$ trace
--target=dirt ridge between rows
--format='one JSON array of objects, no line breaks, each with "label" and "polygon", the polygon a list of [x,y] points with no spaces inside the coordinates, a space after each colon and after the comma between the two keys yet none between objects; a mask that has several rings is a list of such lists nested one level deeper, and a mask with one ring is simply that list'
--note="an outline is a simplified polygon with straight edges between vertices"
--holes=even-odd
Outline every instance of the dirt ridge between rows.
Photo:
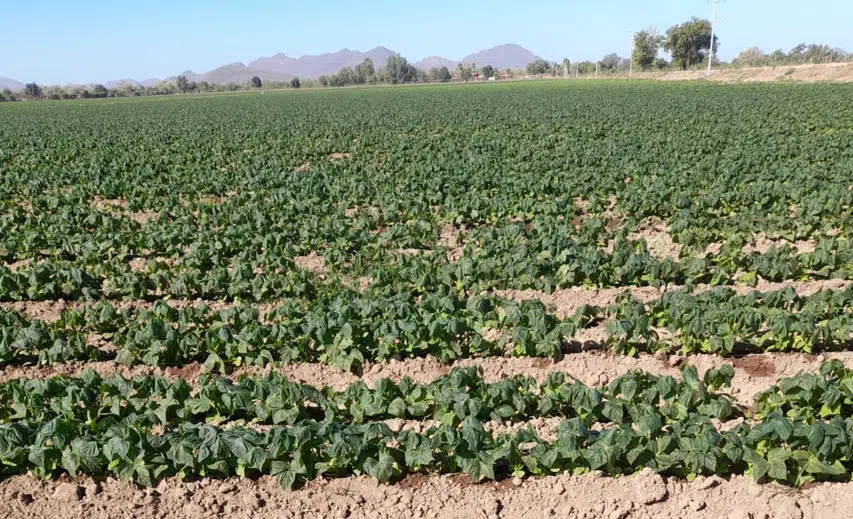
[{"label": "dirt ridge between rows", "polygon": [[154,488],[144,489],[109,478],[100,482],[87,477],[46,481],[24,476],[10,477],[0,483],[0,516],[54,519],[131,517],[135,519],[156,519],[217,517],[306,519],[313,518],[394,519],[401,517],[447,519],[543,519],[556,517],[573,519],[678,518],[719,517],[733,519],[838,519],[853,507],[853,483],[819,485],[798,491],[773,484],[761,485],[746,477],[699,477],[692,481],[661,477],[648,469],[627,477],[608,477],[596,472],[578,476],[562,475],[471,484],[464,475],[430,476],[414,474],[393,485],[381,485],[362,476],[315,480],[298,490],[284,491],[273,478],[265,476],[256,481],[241,478],[209,479],[185,482],[172,478],[161,480]]},{"label": "dirt ridge between rows", "polygon": [[[584,304],[603,307],[614,304],[621,293],[630,292],[635,299],[646,302],[660,298],[665,292],[674,292],[683,289],[684,285],[669,285],[659,288],[644,286],[627,286],[601,289],[597,288],[577,287],[558,289],[551,293],[534,290],[494,290],[494,295],[514,300],[536,299],[555,311],[558,318],[566,318]],[[719,287],[729,287],[741,296],[755,291],[770,292],[791,287],[802,297],[813,295],[823,290],[843,290],[850,286],[852,281],[841,279],[829,279],[827,280],[773,282],[761,280],[754,287],[745,285],[712,285],[702,284],[694,286],[692,293],[697,294]],[[0,302],[0,309],[7,311],[12,310],[20,312],[34,319],[39,319],[49,323],[57,321],[60,317],[61,313],[68,309],[78,309],[94,303],[90,301],[67,301],[59,299],[57,300]],[[176,309],[182,309],[203,304],[215,311],[235,307],[238,303],[215,300],[193,299],[161,299],[160,301]],[[155,301],[143,300],[109,300],[118,309],[129,309],[148,310],[154,307]],[[239,304],[258,308],[262,322],[267,313],[282,305],[280,300],[261,303],[244,302]]]},{"label": "dirt ridge between rows", "polygon": [[[628,292],[636,299],[646,303],[659,299],[664,293],[681,291],[684,285],[667,285],[659,289],[654,287],[619,287],[598,289],[577,287],[558,289],[551,293],[533,290],[496,290],[494,294],[508,299],[519,300],[538,300],[548,307],[553,309],[558,319],[570,316],[583,304],[604,307],[615,304],[619,295]],[[840,279],[830,279],[828,280],[772,282],[761,280],[754,287],[745,285],[722,286],[731,288],[737,295],[745,295],[755,291],[766,293],[790,287],[801,297],[807,297],[824,290],[843,290],[851,285],[851,281]],[[692,294],[700,294],[721,286],[717,285],[700,284],[693,287]]]}]

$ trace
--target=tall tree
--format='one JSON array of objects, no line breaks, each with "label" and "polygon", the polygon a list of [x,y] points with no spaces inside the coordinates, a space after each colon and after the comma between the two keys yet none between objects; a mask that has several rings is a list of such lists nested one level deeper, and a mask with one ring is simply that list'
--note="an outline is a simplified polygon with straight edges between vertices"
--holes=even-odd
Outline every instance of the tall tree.
[{"label": "tall tree", "polygon": [[449,70],[446,66],[441,67],[434,67],[430,69],[428,76],[430,81],[437,82],[446,82],[450,80],[452,76]]},{"label": "tall tree", "polygon": [[481,72],[483,76],[487,79],[492,77],[496,75],[496,69],[491,65],[486,65],[482,68]]},{"label": "tall tree", "polygon": [[189,82],[186,76],[182,75],[178,75],[175,81],[176,87],[179,92],[185,92],[189,91]]},{"label": "tall tree", "polygon": [[414,66],[408,63],[406,59],[398,55],[388,57],[385,68],[387,76],[387,81],[392,84],[396,84],[411,83],[417,81],[417,71]]},{"label": "tall tree", "polygon": [[363,62],[355,67],[355,72],[358,80],[357,82],[361,84],[362,83],[370,82],[371,78],[375,75],[375,69],[374,64],[371,58],[366,57]]},{"label": "tall tree", "polygon": [[297,89],[301,88],[301,84],[299,78],[295,77],[291,80],[290,84],[291,88]]},{"label": "tall tree", "polygon": [[[684,70],[707,59],[710,46],[712,29],[710,21],[694,17],[685,23],[671,27],[666,33],[665,50],[671,53],[673,65]],[[717,36],[715,34],[713,44],[715,56],[719,45]]]},{"label": "tall tree", "polygon": [[253,76],[251,79],[251,86],[254,88],[261,88],[262,86],[262,80],[257,76]]},{"label": "tall tree", "polygon": [[631,60],[643,70],[651,69],[655,65],[659,48],[663,45],[665,39],[663,35],[658,34],[657,30],[653,28],[648,28],[635,34],[633,40],[633,50]]},{"label": "tall tree", "polygon": [[619,69],[621,64],[622,64],[623,60],[619,55],[615,53],[610,53],[612,54],[605,55],[600,62],[600,66],[602,71],[613,72]]}]

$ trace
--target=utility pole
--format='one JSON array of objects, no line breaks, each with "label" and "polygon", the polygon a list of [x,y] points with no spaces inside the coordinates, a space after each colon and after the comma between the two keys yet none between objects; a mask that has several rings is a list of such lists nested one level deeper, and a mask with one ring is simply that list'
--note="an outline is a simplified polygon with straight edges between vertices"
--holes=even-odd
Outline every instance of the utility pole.
[{"label": "utility pole", "polygon": [[720,2],[724,2],[726,0],[707,0],[713,4],[713,12],[711,26],[711,36],[709,52],[709,56],[707,68],[707,75],[710,76],[711,74],[711,70],[714,57],[714,44],[715,30],[717,19],[717,7]]},{"label": "utility pole", "polygon": [[595,79],[596,78],[597,80],[599,73],[599,65],[600,61],[596,61]]},{"label": "utility pole", "polygon": [[632,34],[632,38],[631,53],[629,57],[629,77],[633,75],[633,55],[635,48],[635,44],[634,37]]}]

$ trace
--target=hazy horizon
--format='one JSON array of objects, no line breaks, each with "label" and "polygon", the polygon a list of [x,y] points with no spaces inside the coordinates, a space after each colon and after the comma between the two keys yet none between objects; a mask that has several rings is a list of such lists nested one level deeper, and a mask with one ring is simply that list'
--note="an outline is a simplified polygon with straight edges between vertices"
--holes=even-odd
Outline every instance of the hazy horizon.
[{"label": "hazy horizon", "polygon": [[[45,3],[8,5],[0,22],[0,76],[23,82],[35,81],[46,84],[91,83],[122,79],[142,80],[172,76],[187,70],[202,73],[233,62],[247,63],[260,57],[283,53],[292,57],[330,53],[346,48],[363,52],[382,45],[415,62],[432,55],[459,61],[464,55],[505,43],[515,43],[553,62],[568,56],[572,61],[595,60],[612,51],[627,57],[631,51],[631,34],[650,25],[662,31],[693,16],[710,19],[712,6],[705,0],[650,0],[644,3],[613,0],[590,4],[570,1],[542,0],[534,6],[499,0],[473,0],[463,3],[438,0],[427,3],[409,3],[403,8],[389,1],[377,0],[356,4],[342,0],[284,6],[269,0],[242,3],[187,1],[178,3],[155,0],[144,6],[120,4],[79,5],[52,0]],[[853,5],[839,0],[823,0],[806,5],[788,0],[730,0],[719,5],[720,59],[729,60],[748,47],[757,46],[768,52],[780,48],[787,51],[798,43],[818,43],[853,50],[853,32],[846,28],[853,13]]]}]

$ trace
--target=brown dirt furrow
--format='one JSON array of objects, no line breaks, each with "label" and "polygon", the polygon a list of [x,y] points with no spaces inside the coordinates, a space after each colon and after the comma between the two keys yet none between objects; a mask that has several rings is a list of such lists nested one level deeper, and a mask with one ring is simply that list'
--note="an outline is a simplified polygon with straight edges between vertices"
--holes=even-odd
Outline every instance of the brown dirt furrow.
[{"label": "brown dirt furrow", "polygon": [[[554,311],[559,319],[569,316],[584,304],[604,307],[615,303],[617,296],[629,290],[635,299],[647,302],[659,298],[663,292],[680,290],[684,286],[670,285],[661,289],[650,287],[622,287],[601,289],[577,287],[556,290],[551,294],[534,290],[495,290],[494,295],[516,300],[538,299]],[[80,308],[94,303],[83,301],[68,301],[60,300],[0,302],[0,309],[19,311],[34,319],[39,319],[49,323],[58,320],[62,312],[70,308]],[[743,295],[753,291],[770,292],[790,286],[801,296],[810,296],[824,289],[841,290],[850,286],[851,281],[840,279],[829,280],[772,282],[760,280],[755,287],[740,285],[730,287],[737,293]],[[232,307],[235,303],[198,299],[164,299],[165,303],[177,309],[205,304],[215,311]],[[296,258],[301,267],[322,275],[325,268],[323,258],[314,254]],[[151,309],[155,302],[143,300],[117,300],[109,302],[120,309]],[[274,301],[250,305],[259,309],[262,319],[270,311],[278,307],[280,303]],[[372,282],[372,278],[362,277],[357,279],[359,290],[364,291]],[[702,284],[694,286],[694,293],[712,290],[714,286]],[[355,280],[344,276],[342,282],[355,286]],[[415,249],[400,251],[404,253],[421,253]]]},{"label": "brown dirt furrow", "polygon": [[[603,289],[576,287],[556,290],[550,294],[535,290],[495,290],[495,294],[509,299],[520,300],[537,299],[550,308],[554,310],[558,318],[564,318],[573,314],[583,304],[605,307],[614,304],[618,296],[625,292],[630,292],[635,299],[646,302],[658,299],[663,293],[681,290],[683,285],[670,285],[659,289],[652,287],[620,287]],[[744,295],[754,291],[769,292],[791,287],[802,297],[810,296],[824,289],[841,290],[850,286],[851,281],[840,279],[829,279],[829,280],[773,282],[761,280],[755,286],[737,285],[731,287],[738,295]],[[701,284],[694,287],[694,293],[699,293],[713,289],[712,285]]]},{"label": "brown dirt furrow", "polygon": [[779,247],[785,245],[789,246],[796,250],[798,254],[809,253],[814,252],[817,244],[815,240],[799,240],[794,242],[778,239],[770,239],[762,231],[756,235],[751,243],[746,244],[743,249],[744,253],[749,254],[754,252],[760,254],[765,254],[774,246]]},{"label": "brown dirt furrow", "polygon": [[[736,369],[731,394],[742,405],[751,405],[754,394],[772,386],[778,379],[794,375],[801,371],[816,371],[825,359],[835,358],[853,367],[853,352],[837,352],[824,355],[777,353],[754,354],[736,358],[726,358],[709,354],[686,356],[665,356],[642,354],[635,358],[617,355],[610,352],[589,350],[567,355],[557,362],[539,358],[508,358],[496,357],[458,361],[455,366],[482,366],[486,381],[491,382],[518,375],[529,376],[541,381],[551,372],[563,372],[590,386],[601,386],[630,371],[641,370],[652,373],[679,376],[682,363],[697,366],[700,376],[707,370],[732,363]],[[306,383],[318,387],[327,386],[340,391],[359,379],[372,387],[380,377],[398,381],[407,376],[419,383],[427,383],[450,371],[452,366],[441,363],[433,357],[366,365],[361,376],[322,364],[310,363],[282,365],[278,371],[290,380]],[[0,383],[16,378],[43,378],[56,375],[79,376],[87,369],[93,369],[105,377],[115,373],[128,377],[139,374],[164,376],[194,381],[204,372],[201,364],[193,363],[186,366],[165,368],[145,366],[128,367],[110,361],[89,363],[77,362],[46,367],[28,366],[7,366],[0,371]],[[229,378],[237,378],[240,374],[263,373],[266,369],[243,367],[229,374]]]},{"label": "brown dirt furrow", "polygon": [[[558,289],[550,294],[535,290],[495,290],[495,295],[514,300],[530,300],[535,299],[540,301],[545,305],[556,312],[556,316],[561,319],[572,315],[583,304],[603,307],[614,304],[618,295],[624,292],[629,292],[637,299],[643,301],[650,301],[659,298],[662,292],[658,289],[653,287],[625,287],[600,289],[594,288],[573,287],[564,289]],[[670,287],[670,291],[681,287]]]},{"label": "brown dirt furrow", "polygon": [[[541,438],[547,441],[556,441],[557,437],[555,430],[566,418],[560,417],[546,417],[544,418],[535,418],[525,421],[510,423],[501,423],[494,421],[487,421],[483,423],[483,428],[495,438],[503,434],[512,434],[529,426],[533,428]],[[441,422],[437,420],[413,420],[392,419],[383,421],[392,431],[397,432],[405,430],[412,430],[421,434],[431,428],[440,426]]]},{"label": "brown dirt furrow", "polygon": [[195,363],[179,368],[165,368],[142,365],[129,367],[113,361],[98,361],[92,362],[74,361],[68,363],[58,364],[50,366],[3,366],[0,370],[0,383],[19,378],[46,378],[56,376],[80,377],[87,370],[93,370],[105,377],[115,374],[128,378],[138,375],[151,375],[175,378],[184,378],[193,382],[202,372],[202,364]]},{"label": "brown dirt furrow", "polygon": [[[33,319],[37,319],[50,323],[57,321],[66,309],[79,309],[95,303],[84,301],[68,301],[60,300],[0,302],[0,309],[7,311],[12,310],[23,313]],[[176,309],[183,309],[194,306],[207,305],[213,312],[234,307],[235,303],[211,300],[193,299],[164,299],[163,302]],[[155,302],[143,300],[117,300],[109,302],[119,310],[129,309],[140,310],[149,310],[154,307]],[[259,310],[262,323],[267,313],[279,307],[282,303],[274,301],[265,303],[255,304],[244,303],[244,305],[253,306]]]},{"label": "brown dirt furrow", "polygon": [[395,519],[400,517],[452,519],[636,518],[694,519],[698,517],[800,519],[846,517],[853,504],[853,483],[826,484],[798,491],[773,485],[760,485],[745,477],[700,477],[691,482],[659,476],[648,469],[632,476],[614,478],[595,473],[578,476],[563,475],[471,484],[465,475],[431,476],[414,474],[393,485],[380,484],[362,476],[313,481],[300,490],[283,490],[273,478],[265,477],[256,480],[232,478],[221,480],[205,478],[187,483],[174,478],[161,480],[155,488],[145,489],[110,478],[100,482],[87,478],[47,481],[25,476],[13,476],[0,482],[0,517],[67,519],[74,518],[101,519],[124,517],[139,519],[199,519],[203,517],[236,517]]}]

